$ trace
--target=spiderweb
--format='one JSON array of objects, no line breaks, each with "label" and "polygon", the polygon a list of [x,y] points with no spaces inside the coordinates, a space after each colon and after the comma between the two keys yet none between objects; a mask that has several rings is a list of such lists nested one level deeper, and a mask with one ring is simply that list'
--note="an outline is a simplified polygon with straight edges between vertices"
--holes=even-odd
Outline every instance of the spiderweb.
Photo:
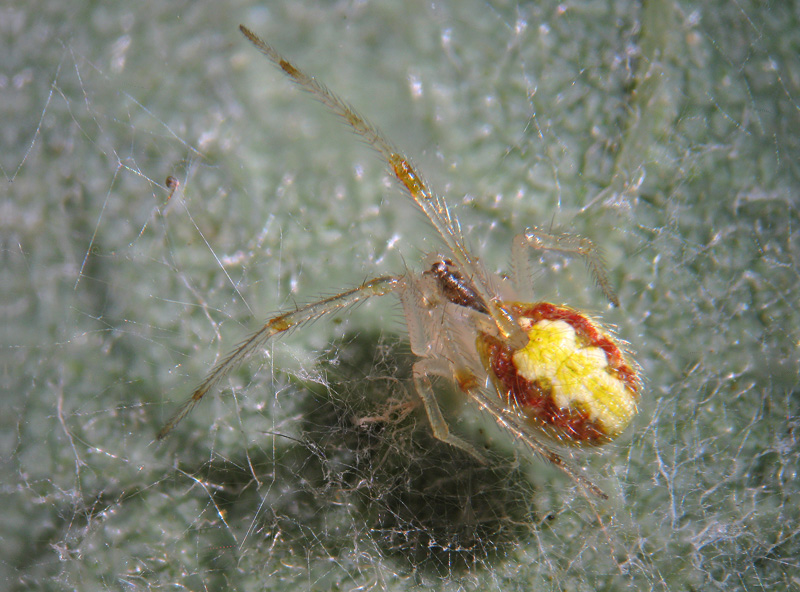
[{"label": "spiderweb", "polygon": [[[234,2],[163,3],[107,5],[48,2],[0,10],[2,37],[0,165],[8,189],[1,204],[3,337],[1,579],[5,589],[556,590],[788,589],[799,584],[798,499],[800,388],[798,384],[800,61],[800,16],[792,3],[478,2],[363,2],[254,4]],[[471,246],[491,270],[508,270],[510,237],[531,225],[587,235],[601,246],[623,306],[610,312],[580,262],[549,255],[540,261],[528,295],[601,313],[636,350],[646,382],[640,416],[623,442],[577,458],[612,498],[591,505],[561,473],[525,456],[498,428],[443,389],[448,417],[459,434],[491,451],[496,462],[484,467],[433,439],[408,384],[410,359],[399,306],[389,298],[298,330],[237,373],[159,446],[152,441],[159,426],[219,357],[274,312],[335,293],[376,275],[399,272],[438,246],[417,213],[399,198],[376,158],[318,105],[296,91],[239,37],[242,21],[349,100],[404,150],[456,208]],[[180,182],[170,197],[168,174]]]}]

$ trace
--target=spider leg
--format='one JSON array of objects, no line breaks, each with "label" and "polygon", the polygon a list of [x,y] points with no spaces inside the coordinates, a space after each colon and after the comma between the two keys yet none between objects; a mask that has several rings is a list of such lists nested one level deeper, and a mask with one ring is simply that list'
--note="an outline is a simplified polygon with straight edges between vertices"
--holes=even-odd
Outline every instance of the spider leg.
[{"label": "spider leg", "polygon": [[[524,421],[502,405],[495,397],[487,395],[484,388],[468,380],[457,380],[461,389],[492,415],[497,422],[525,443],[532,451],[552,464],[565,473],[583,489],[599,499],[609,499],[605,493],[558,454],[532,436]],[[413,366],[413,378],[416,389],[423,402],[434,437],[440,440],[465,451],[483,463],[487,462],[485,457],[476,447],[451,433],[439,406],[431,385],[430,376],[441,376],[449,379],[453,379],[453,370],[448,362],[432,357],[419,359]]]},{"label": "spider leg", "polygon": [[449,365],[434,358],[422,358],[415,363],[412,370],[415,387],[423,403],[434,437],[468,453],[483,464],[487,462],[485,457],[476,447],[451,433],[439,406],[431,384],[430,375],[436,375],[452,379],[452,371]]},{"label": "spider leg", "polygon": [[347,102],[314,78],[296,67],[265,41],[241,24],[240,31],[255,47],[288,76],[300,88],[309,93],[332,112],[340,117],[368,144],[378,152],[406,193],[424,213],[452,254],[461,271],[469,280],[478,294],[489,306],[490,315],[503,335],[522,346],[526,342],[525,337],[513,317],[500,301],[493,297],[496,293],[496,288],[477,260],[468,251],[458,222],[444,199],[434,193],[406,156],[396,149],[380,131],[363,117]]},{"label": "spider leg", "polygon": [[598,487],[565,460],[557,453],[530,435],[530,431],[522,418],[518,417],[513,411],[506,408],[496,398],[486,394],[485,389],[478,387],[464,389],[476,402],[490,413],[498,423],[507,429],[526,444],[532,451],[552,464],[565,473],[583,489],[600,499],[608,499],[607,495]]},{"label": "spider leg", "polygon": [[547,251],[555,251],[583,257],[597,285],[612,305],[616,307],[620,306],[619,300],[609,280],[602,254],[589,238],[566,234],[550,234],[534,229],[527,229],[524,233],[516,236],[512,244],[512,264],[519,282],[531,277],[529,260],[527,252],[528,248]]},{"label": "spider leg", "polygon": [[158,441],[165,438],[172,430],[193,408],[203,397],[229,373],[243,363],[247,358],[260,349],[271,338],[301,324],[318,318],[374,296],[381,296],[391,293],[404,285],[403,278],[392,276],[384,276],[367,281],[358,287],[305,306],[298,309],[275,317],[267,321],[262,328],[240,344],[213,368],[204,380],[177,410],[157,434]]}]

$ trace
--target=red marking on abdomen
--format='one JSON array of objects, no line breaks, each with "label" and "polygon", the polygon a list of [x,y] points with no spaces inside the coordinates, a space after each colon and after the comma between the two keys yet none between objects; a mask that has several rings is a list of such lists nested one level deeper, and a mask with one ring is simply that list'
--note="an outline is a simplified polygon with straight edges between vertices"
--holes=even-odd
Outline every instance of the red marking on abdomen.
[{"label": "red marking on abdomen", "polygon": [[535,304],[515,303],[511,305],[512,312],[515,316],[531,319],[534,324],[542,320],[562,320],[572,327],[585,346],[597,347],[603,350],[606,356],[610,372],[625,384],[633,396],[638,398],[638,392],[640,385],[640,381],[636,372],[627,362],[623,353],[615,342],[599,330],[597,326],[588,318],[575,310],[545,302]]},{"label": "red marking on abdomen", "polygon": [[520,375],[513,361],[515,351],[498,338],[482,333],[478,338],[479,348],[497,389],[505,399],[504,403],[510,408],[520,410],[529,422],[556,439],[572,443],[595,446],[607,443],[610,439],[596,422],[589,419],[585,413],[572,408],[562,409],[555,402],[551,387],[536,381],[530,381]]}]

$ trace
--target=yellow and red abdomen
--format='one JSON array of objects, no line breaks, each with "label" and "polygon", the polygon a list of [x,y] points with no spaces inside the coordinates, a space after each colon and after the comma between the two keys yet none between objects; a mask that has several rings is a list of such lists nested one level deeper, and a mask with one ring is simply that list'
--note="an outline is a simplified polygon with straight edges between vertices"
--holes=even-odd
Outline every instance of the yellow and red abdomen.
[{"label": "yellow and red abdomen", "polygon": [[640,383],[634,364],[612,338],[598,327],[596,323],[572,308],[543,303],[509,303],[508,307],[528,336],[528,345],[515,350],[500,338],[484,333],[479,334],[477,346],[487,370],[507,406],[521,412],[529,422],[559,441],[581,445],[601,445],[619,436],[630,423],[637,411]]}]

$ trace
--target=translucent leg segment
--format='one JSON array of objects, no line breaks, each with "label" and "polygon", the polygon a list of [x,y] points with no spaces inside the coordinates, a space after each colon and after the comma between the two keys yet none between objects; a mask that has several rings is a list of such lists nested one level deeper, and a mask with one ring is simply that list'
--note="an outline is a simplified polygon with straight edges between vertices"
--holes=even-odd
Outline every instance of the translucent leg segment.
[{"label": "translucent leg segment", "polygon": [[512,258],[516,277],[530,279],[532,274],[522,272],[530,270],[527,249],[532,248],[538,250],[563,252],[569,255],[576,255],[583,257],[596,283],[606,297],[613,306],[619,307],[619,300],[611,285],[601,253],[590,239],[583,237],[566,234],[555,235],[542,232],[538,230],[528,229],[522,234],[516,236],[512,245]]},{"label": "translucent leg segment", "polygon": [[293,311],[272,318],[258,331],[238,346],[226,357],[216,365],[201,384],[177,410],[157,434],[157,439],[160,440],[167,436],[172,430],[214,386],[218,384],[226,375],[239,366],[255,352],[261,349],[270,338],[308,321],[316,319],[371,297],[389,294],[403,285],[402,279],[394,276],[385,276],[370,280],[358,287],[329,298],[313,303]]},{"label": "translucent leg segment", "polygon": [[476,447],[451,433],[436,399],[429,376],[434,375],[440,375],[452,379],[452,370],[447,366],[443,367],[440,361],[432,359],[422,359],[416,362],[413,367],[413,377],[416,390],[423,403],[434,437],[468,453],[485,465],[486,461],[484,456]]},{"label": "translucent leg segment", "polygon": [[553,450],[538,441],[530,435],[529,429],[521,418],[510,412],[496,399],[490,396],[481,388],[472,388],[467,392],[477,403],[493,415],[497,422],[525,443],[532,451],[558,468],[565,473],[585,490],[600,499],[608,499],[607,495]]}]

